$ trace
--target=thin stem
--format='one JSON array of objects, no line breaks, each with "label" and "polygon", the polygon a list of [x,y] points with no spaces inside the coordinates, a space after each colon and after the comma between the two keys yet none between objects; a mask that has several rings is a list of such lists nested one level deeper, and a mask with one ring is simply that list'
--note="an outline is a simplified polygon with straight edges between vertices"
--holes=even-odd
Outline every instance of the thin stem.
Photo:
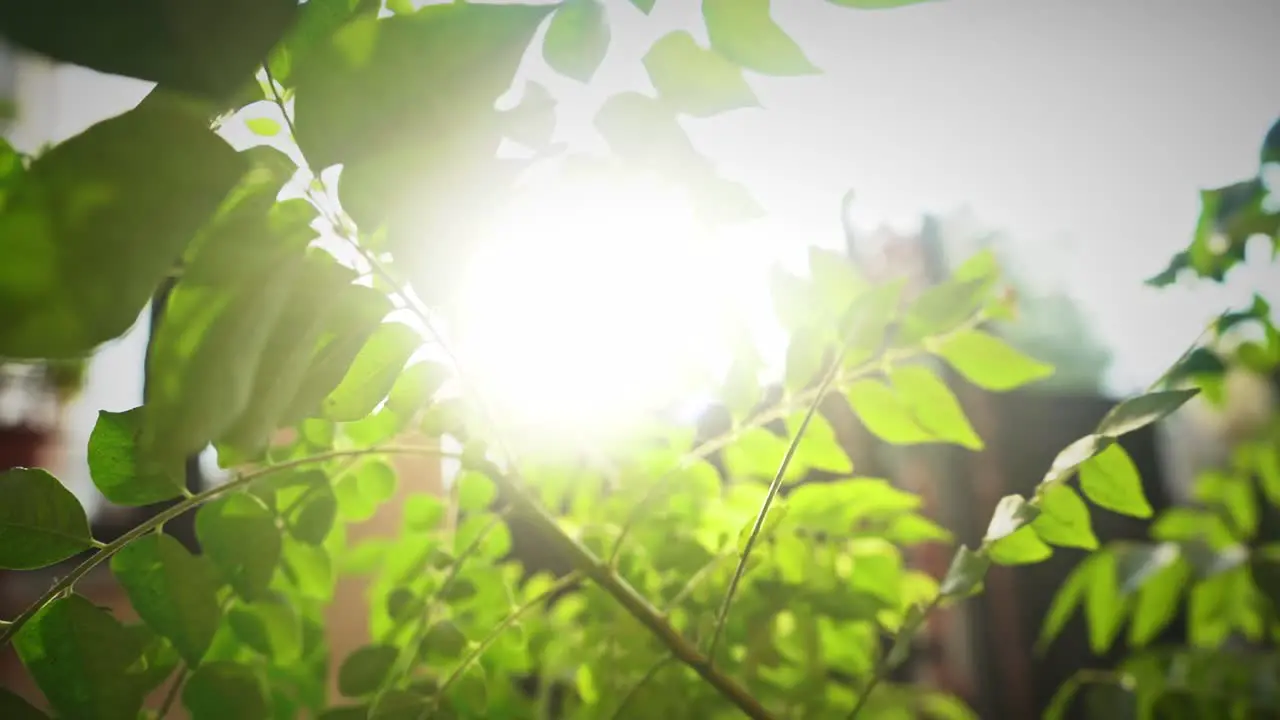
[{"label": "thin stem", "polygon": [[0,631],[0,647],[4,646],[42,608],[61,594],[68,591],[81,579],[99,565],[113,556],[126,546],[169,521],[196,507],[239,489],[260,478],[301,466],[324,462],[336,458],[380,454],[443,455],[439,449],[395,446],[387,447],[332,451],[287,461],[269,467],[243,472],[222,485],[204,491],[164,509],[119,537],[82,562],[61,578],[43,595]]},{"label": "thin stem", "polygon": [[269,63],[264,61],[262,65],[274,101],[280,110],[290,134],[296,145],[297,143],[297,134],[294,122],[290,114],[287,109],[277,83],[269,66]]},{"label": "thin stem", "polygon": [[614,720],[620,720],[623,712],[632,700],[644,686],[648,684],[667,664],[675,659],[672,655],[666,655],[648,669],[638,682],[634,685],[624,694],[611,717]]},{"label": "thin stem", "polygon": [[581,573],[574,572],[567,575],[536,596],[530,599],[515,609],[494,627],[484,639],[466,655],[440,685],[432,705],[425,706],[418,720],[424,720],[430,716],[430,711],[435,709],[448,690],[483,653],[509,628],[523,615],[551,596],[580,582],[583,577]]},{"label": "thin stem", "polygon": [[663,616],[668,615],[696,589],[715,567],[728,558],[733,557],[733,553],[723,552],[706,563],[689,578],[681,589],[666,605],[663,610]]},{"label": "thin stem", "polygon": [[901,643],[909,641],[914,635],[917,629],[923,626],[929,616],[941,603],[944,597],[940,592],[922,611],[922,616],[918,623],[913,624],[909,627],[904,623],[893,636],[890,651],[882,654],[877,663],[870,678],[858,696],[854,706],[846,720],[855,720],[858,715],[864,708],[872,693],[886,677],[889,671],[893,669],[890,664],[893,653],[892,649]]},{"label": "thin stem", "polygon": [[178,671],[158,711],[156,716],[158,720],[163,720],[171,710],[188,675],[189,668],[184,664]]}]

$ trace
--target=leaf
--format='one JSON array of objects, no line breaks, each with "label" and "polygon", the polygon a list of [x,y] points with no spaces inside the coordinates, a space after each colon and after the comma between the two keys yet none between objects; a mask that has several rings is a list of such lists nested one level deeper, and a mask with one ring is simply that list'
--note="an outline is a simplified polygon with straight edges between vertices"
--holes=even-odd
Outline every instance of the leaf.
[{"label": "leaf", "polygon": [[1110,438],[1090,434],[1075,441],[1057,455],[1045,477],[1041,481],[1042,485],[1059,483],[1068,478],[1083,463],[1109,447],[1114,441]]},{"label": "leaf", "polygon": [[197,667],[210,645],[221,621],[217,592],[218,588],[213,571],[205,559],[192,556],[182,544],[169,535],[153,533],[129,543],[111,559],[111,571],[124,589],[139,617],[158,633],[169,639],[189,666]]},{"label": "leaf", "polygon": [[421,361],[411,365],[403,371],[391,389],[387,398],[387,407],[401,415],[408,417],[413,415],[420,409],[430,403],[435,395],[453,374],[449,368],[441,364],[429,361]]},{"label": "leaf", "polygon": [[359,697],[372,694],[378,690],[385,681],[398,657],[397,647],[383,645],[370,645],[355,650],[342,662],[338,675],[338,688],[343,695],[349,697]]},{"label": "leaf", "polygon": [[939,586],[940,594],[950,598],[957,599],[968,597],[978,591],[991,564],[991,560],[985,554],[973,551],[962,544],[957,550],[946,574]]},{"label": "leaf", "polygon": [[934,349],[935,353],[944,359],[961,375],[975,385],[984,389],[1000,392],[1008,391],[1048,377],[1054,372],[1052,367],[1031,358],[1014,349],[1003,340],[986,332],[974,329],[953,335],[940,341]]},{"label": "leaf", "polygon": [[604,5],[598,0],[565,0],[553,16],[545,37],[543,48],[543,58],[550,67],[561,74],[584,83],[589,82],[604,59],[610,43],[610,29]]},{"label": "leaf", "polygon": [[1188,390],[1158,391],[1126,400],[1109,412],[1098,425],[1097,434],[1114,438],[1130,433],[1162,419],[1180,407],[1197,394],[1199,390]]},{"label": "leaf", "polygon": [[48,720],[48,717],[19,696],[5,689],[0,688],[0,715],[8,720]]},{"label": "leaf", "polygon": [[1080,561],[1057,590],[1044,617],[1035,647],[1036,654],[1043,654],[1065,626],[1076,609],[1084,600],[1099,564],[1095,559],[1100,555],[1090,555]]},{"label": "leaf", "polygon": [[933,437],[918,424],[907,407],[888,385],[877,380],[865,379],[852,383],[847,394],[850,405],[867,430],[887,442],[900,445],[927,443],[934,441]]},{"label": "leaf", "polygon": [[13,642],[17,654],[57,714],[66,717],[111,720],[135,720],[143,704],[144,691],[140,678],[129,672],[142,655],[143,647],[136,635],[129,632],[109,614],[80,595],[70,595],[52,601],[38,612],[16,635]]},{"label": "leaf", "polygon": [[179,282],[168,296],[161,324],[154,334],[147,363],[148,396],[145,400],[139,444],[145,467],[163,468],[179,463],[225,433],[252,402],[259,362],[303,267],[306,246],[316,235],[308,226],[316,212],[304,199],[275,204],[275,197],[286,179],[259,167],[194,241],[192,253]]},{"label": "leaf", "polygon": [[1041,539],[1054,545],[1079,548],[1087,550],[1095,550],[1099,547],[1098,540],[1092,528],[1088,507],[1073,488],[1065,484],[1050,484],[1040,493],[1038,505],[1041,512],[1032,523],[1032,527]]},{"label": "leaf", "polygon": [[696,117],[709,117],[729,110],[759,106],[759,102],[744,78],[740,68],[715,52],[698,46],[692,35],[685,31],[673,31],[656,41],[643,58],[643,63],[653,85],[663,99],[671,103],[680,111]]},{"label": "leaf", "polygon": [[1039,516],[1041,511],[1036,505],[1029,503],[1022,497],[1018,495],[1007,495],[1000,500],[993,514],[984,538],[984,543],[993,543],[1011,535],[1033,521]]},{"label": "leaf", "polygon": [[1137,467],[1126,451],[1119,444],[1112,444],[1100,453],[1082,463],[1079,468],[1080,487],[1087,498],[1099,506],[1115,512],[1139,518],[1150,518],[1154,511],[1145,497]]},{"label": "leaf", "polygon": [[[0,270],[0,303],[6,309],[0,320],[0,356],[11,358],[77,358],[132,328],[162,278],[170,271],[189,242],[245,171],[244,159],[208,128],[205,120],[178,101],[162,97],[100,123],[51,149],[33,162],[20,183],[7,192],[0,220],[0,256],[7,258]],[[0,11],[0,27],[4,27],[4,14],[17,12],[8,3]],[[38,8],[51,8],[55,3],[39,3]]]},{"label": "leaf", "polygon": [[484,510],[493,503],[497,496],[497,490],[492,480],[482,473],[475,471],[465,471],[457,477],[458,489],[458,508],[465,512],[472,512]]},{"label": "leaf", "polygon": [[390,392],[409,358],[423,344],[417,330],[400,323],[387,323],[378,328],[357,356],[340,384],[325,400],[324,407],[326,418],[341,422],[355,421],[367,416]]},{"label": "leaf", "polygon": [[0,568],[16,570],[32,570],[56,564],[94,546],[87,517],[79,501],[59,480],[42,469],[17,468],[0,473],[0,554]]},{"label": "leaf", "polygon": [[691,141],[678,121],[674,109],[658,99],[635,92],[623,92],[611,96],[604,101],[594,119],[595,126],[612,151],[621,158],[648,167],[656,167],[675,178],[706,172],[707,161],[696,152]]},{"label": "leaf", "polygon": [[712,48],[726,58],[744,68],[769,75],[782,76],[810,75],[820,72],[806,57],[800,47],[771,18],[769,0],[703,0],[702,11]]},{"label": "leaf", "polygon": [[1002,565],[1018,565],[1038,563],[1048,559],[1052,554],[1052,548],[1041,540],[1031,527],[1023,526],[1012,533],[993,542],[988,549],[988,554],[993,561]]},{"label": "leaf", "polygon": [[133,507],[152,504],[179,497],[184,489],[185,467],[180,465],[172,468],[172,474],[161,472],[142,472],[139,467],[138,440],[141,429],[143,408],[139,407],[120,413],[100,411],[88,443],[87,457],[90,473],[94,484],[107,500],[115,504]]},{"label": "leaf", "polygon": [[204,552],[241,597],[251,602],[264,596],[280,558],[281,538],[272,513],[260,500],[250,494],[236,493],[202,506],[197,513],[195,524],[196,535]]},{"label": "leaf", "polygon": [[947,385],[926,367],[918,365],[895,367],[890,376],[892,386],[897,396],[921,429],[925,430],[937,440],[953,443],[972,450],[982,450],[983,444],[968,420],[957,398]]},{"label": "leaf", "polygon": [[268,598],[261,601],[233,606],[228,614],[228,623],[239,639],[248,647],[281,665],[287,665],[298,661],[302,653],[302,626],[298,611],[290,604],[281,598]]},{"label": "leaf", "polygon": [[432,624],[423,639],[419,652],[420,658],[429,659],[448,660],[458,658],[467,646],[468,642],[464,634],[449,620],[443,620]]},{"label": "leaf", "polygon": [[502,113],[504,134],[519,143],[533,149],[545,150],[550,148],[556,125],[556,101],[544,85],[529,80],[526,84],[521,100],[517,106]]},{"label": "leaf", "polygon": [[867,289],[867,282],[859,273],[856,267],[845,254],[816,246],[811,246],[808,251],[808,264],[813,287],[819,297],[824,308],[835,317],[843,317]]},{"label": "leaf", "polygon": [[1128,643],[1137,650],[1147,645],[1173,620],[1183,593],[1192,581],[1191,570],[1188,564],[1174,557],[1173,561],[1157,569],[1138,589],[1128,633]]},{"label": "leaf", "polygon": [[251,78],[262,59],[288,30],[299,8],[295,0],[187,0],[177,4],[144,0],[115,0],[109,3],[87,3],[77,0],[45,0],[39,3],[7,4],[0,6],[0,34],[11,42],[62,62],[83,66],[104,73],[135,78],[224,103]]},{"label": "leaf", "polygon": [[264,137],[271,137],[280,133],[282,129],[280,123],[271,118],[258,117],[246,119],[245,124],[247,128],[256,135]]},{"label": "leaf", "polygon": [[631,4],[643,13],[647,15],[650,14],[656,3],[656,0],[629,0]]},{"label": "leaf", "polygon": [[293,520],[289,525],[290,533],[301,542],[311,545],[321,545],[328,536],[333,527],[337,512],[337,501],[333,491],[326,480],[322,486],[310,492],[300,503],[299,508],[293,515]]},{"label": "leaf", "polygon": [[252,669],[244,665],[223,661],[204,663],[193,672],[183,688],[182,701],[192,720],[224,720],[231,717],[240,720],[266,720],[271,714],[261,681]]}]

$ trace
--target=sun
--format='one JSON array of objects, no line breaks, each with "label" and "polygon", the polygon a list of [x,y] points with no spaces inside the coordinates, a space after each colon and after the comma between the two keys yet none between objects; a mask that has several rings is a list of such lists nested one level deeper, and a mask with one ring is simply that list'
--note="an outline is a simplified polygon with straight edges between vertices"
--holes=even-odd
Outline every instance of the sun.
[{"label": "sun", "polygon": [[521,438],[542,442],[598,440],[621,432],[694,393],[720,354],[717,330],[728,300],[720,281],[733,273],[711,233],[703,232],[683,191],[654,177],[594,172],[587,176],[561,172],[526,183],[514,201],[489,223],[484,242],[466,271],[453,334],[459,359],[502,424],[517,428]]}]

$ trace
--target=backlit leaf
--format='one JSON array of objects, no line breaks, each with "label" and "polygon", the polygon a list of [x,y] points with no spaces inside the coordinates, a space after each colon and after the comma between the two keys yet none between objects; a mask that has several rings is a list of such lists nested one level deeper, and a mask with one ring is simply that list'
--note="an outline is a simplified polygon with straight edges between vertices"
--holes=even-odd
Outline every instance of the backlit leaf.
[{"label": "backlit leaf", "polygon": [[1127,611],[1126,598],[1120,591],[1119,573],[1115,554],[1104,550],[1095,555],[1092,561],[1097,566],[1091,570],[1084,600],[1086,616],[1089,624],[1089,644],[1095,654],[1102,654],[1110,648],[1124,620]]},{"label": "backlit leaf", "polygon": [[409,358],[422,344],[421,336],[411,327],[398,323],[388,323],[379,327],[355,359],[342,381],[324,402],[325,416],[336,421],[354,421],[365,417],[384,399],[391,390]]},{"label": "backlit leaf", "polygon": [[245,124],[248,129],[256,135],[267,137],[271,137],[280,133],[282,128],[279,122],[271,118],[258,117],[246,119]]},{"label": "backlit leaf", "polygon": [[95,485],[110,502],[126,506],[141,506],[169,500],[181,495],[185,485],[185,466],[177,465],[168,473],[150,470],[143,472],[139,465],[138,440],[141,431],[142,407],[119,413],[100,411],[88,443],[87,457],[90,473]]},{"label": "backlit leaf", "polygon": [[687,31],[674,31],[657,40],[642,59],[651,81],[661,97],[671,103],[682,112],[697,117],[708,117],[733,109],[759,106],[758,100],[743,76],[742,69],[714,51],[699,46]]},{"label": "backlit leaf", "polygon": [[819,72],[806,57],[799,45],[778,26],[771,16],[770,0],[702,0],[702,11],[712,48],[725,57],[744,68],[765,74],[779,76],[809,75]]},{"label": "backlit leaf", "polygon": [[218,587],[213,571],[204,558],[191,555],[181,543],[166,534],[152,533],[129,544],[111,559],[111,570],[129,597],[130,603],[141,619],[157,632],[169,639],[186,662],[192,666],[198,665],[211,643],[221,619],[217,593]]},{"label": "backlit leaf", "polygon": [[564,75],[584,83],[589,82],[605,57],[610,43],[610,29],[604,5],[600,0],[565,0],[553,16],[545,37],[543,48],[543,58],[551,68]]},{"label": "backlit leaf", "polygon": [[36,569],[52,565],[93,547],[88,518],[78,499],[56,478],[41,469],[16,468],[0,474],[0,568],[19,570]]},{"label": "backlit leaf", "polygon": [[1112,444],[1100,453],[1082,463],[1078,469],[1081,489],[1086,497],[1097,505],[1115,512],[1140,518],[1152,517],[1153,510],[1145,496],[1137,467],[1126,451],[1118,444]]},{"label": "backlit leaf", "polygon": [[919,425],[906,405],[886,383],[872,379],[855,381],[850,387],[847,395],[850,405],[863,424],[873,434],[890,443],[902,445],[933,442],[935,438]]},{"label": "backlit leaf", "polygon": [[1078,563],[1057,590],[1042,622],[1036,645],[1036,654],[1042,654],[1060,633],[1075,611],[1084,601],[1093,580],[1093,575],[1099,567],[1096,559],[1097,555],[1091,555]]},{"label": "backlit leaf", "polygon": [[268,598],[261,601],[233,606],[228,613],[228,623],[241,641],[248,647],[283,666],[299,660],[302,650],[302,625],[297,610],[282,598]]},{"label": "backlit leaf", "polygon": [[992,561],[1004,565],[1013,565],[1032,564],[1044,561],[1052,555],[1052,548],[1041,540],[1030,526],[1023,526],[1012,533],[993,542],[988,549],[988,554]]},{"label": "backlit leaf", "polygon": [[1018,495],[1009,495],[1002,498],[995,509],[984,538],[984,542],[991,543],[1009,536],[1033,521],[1039,516],[1040,510],[1036,505],[1029,503],[1022,497]]},{"label": "backlit leaf", "polygon": [[1133,432],[1145,426],[1158,421],[1176,410],[1197,394],[1197,389],[1184,390],[1157,391],[1126,400],[1109,412],[1099,424],[1097,434],[1115,438]]},{"label": "backlit leaf", "polygon": [[983,443],[974,430],[955,395],[945,383],[926,367],[917,365],[894,368],[890,376],[893,390],[918,425],[938,440],[953,443],[972,450],[982,450]]},{"label": "backlit leaf", "polygon": [[279,561],[281,550],[281,539],[272,512],[251,494],[235,493],[201,507],[196,516],[195,530],[203,551],[240,596],[251,602],[263,596]]},{"label": "backlit leaf", "polygon": [[1005,341],[987,332],[974,329],[953,335],[940,341],[933,350],[943,358],[960,374],[975,385],[988,390],[1003,392],[1049,377],[1053,371],[1052,367],[1029,357],[1008,345]]},{"label": "backlit leaf", "polygon": [[1098,540],[1092,528],[1090,514],[1087,506],[1074,489],[1067,485],[1059,483],[1047,486],[1040,495],[1038,506],[1041,512],[1032,523],[1032,527],[1041,539],[1053,545],[1093,550],[1098,549]]}]

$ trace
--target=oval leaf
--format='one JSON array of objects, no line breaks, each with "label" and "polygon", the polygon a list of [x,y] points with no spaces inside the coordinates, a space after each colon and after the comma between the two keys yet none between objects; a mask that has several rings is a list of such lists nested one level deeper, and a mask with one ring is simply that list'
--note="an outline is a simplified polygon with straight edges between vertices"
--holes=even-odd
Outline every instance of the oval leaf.
[{"label": "oval leaf", "polygon": [[204,552],[240,596],[251,602],[263,596],[275,571],[281,555],[281,538],[272,513],[257,497],[239,492],[201,507],[197,513],[195,525],[197,537]]},{"label": "oval leaf", "polygon": [[895,393],[920,427],[938,440],[953,443],[972,450],[980,450],[984,446],[967,418],[957,398],[947,385],[925,366],[914,365],[896,368],[891,374],[891,382]]},{"label": "oval leaf", "polygon": [[142,407],[137,407],[122,413],[101,411],[88,441],[87,458],[92,481],[111,503],[127,506],[142,506],[169,500],[180,496],[184,488],[184,466],[176,464],[171,473],[140,470],[138,459],[138,442],[142,420]]},{"label": "oval leaf", "polygon": [[138,616],[158,633],[169,639],[182,657],[191,666],[197,666],[208,649],[219,626],[221,617],[217,594],[218,588],[212,569],[204,559],[191,555],[181,543],[167,535],[153,533],[130,543],[111,559],[111,570],[121,584]]},{"label": "oval leaf", "polygon": [[600,0],[567,0],[560,7],[553,17],[547,31],[543,47],[543,56],[548,65],[561,74],[584,83],[589,82],[602,62],[607,53],[611,38],[610,29],[605,9]]},{"label": "oval leaf", "polygon": [[1100,453],[1088,459],[1079,466],[1080,487],[1087,498],[1099,506],[1115,512],[1139,518],[1150,518],[1154,512],[1145,496],[1137,467],[1126,451],[1118,444],[1112,444]]},{"label": "oval leaf", "polygon": [[348,697],[360,697],[376,693],[388,676],[398,657],[398,651],[395,647],[383,645],[370,645],[355,650],[343,661],[338,674],[338,686],[341,693]]},{"label": "oval leaf", "polygon": [[229,718],[240,720],[264,720],[270,716],[269,705],[261,682],[255,672],[248,667],[233,662],[219,661],[202,664],[190,677],[183,688],[182,701],[193,720],[225,720]]},{"label": "oval leaf", "polygon": [[1038,505],[1041,511],[1040,515],[1033,521],[1032,526],[1041,539],[1054,545],[1092,550],[1098,549],[1098,540],[1092,528],[1090,514],[1087,506],[1074,489],[1067,485],[1059,483],[1050,485],[1040,494]]},{"label": "oval leaf", "polygon": [[412,327],[399,323],[388,323],[379,327],[358,354],[341,382],[324,402],[325,417],[340,422],[349,422],[359,420],[370,414],[392,389],[410,357],[422,344],[421,336]]},{"label": "oval leaf", "polygon": [[810,62],[796,42],[781,29],[771,17],[769,0],[702,0],[702,11],[712,48],[739,66],[765,74],[777,76],[815,75],[819,70]]},{"label": "oval leaf", "polygon": [[19,570],[39,569],[60,562],[94,546],[86,513],[75,496],[57,479],[44,470],[17,468],[0,473],[0,552],[0,568]]},{"label": "oval leaf", "polygon": [[1029,357],[1008,345],[1004,340],[981,330],[969,330],[943,339],[933,351],[943,358],[960,374],[976,386],[989,390],[1002,392],[1014,389],[1048,377],[1052,374],[1054,368]]},{"label": "oval leaf", "polygon": [[867,379],[857,381],[850,386],[847,396],[851,407],[866,428],[873,434],[890,443],[902,445],[933,442],[935,438],[918,424],[905,404],[889,386],[877,380]]},{"label": "oval leaf", "polygon": [[744,77],[740,68],[714,51],[699,46],[687,31],[674,31],[657,40],[642,60],[651,81],[661,97],[671,103],[680,111],[696,117],[707,117],[738,108],[757,107],[759,103]]}]

